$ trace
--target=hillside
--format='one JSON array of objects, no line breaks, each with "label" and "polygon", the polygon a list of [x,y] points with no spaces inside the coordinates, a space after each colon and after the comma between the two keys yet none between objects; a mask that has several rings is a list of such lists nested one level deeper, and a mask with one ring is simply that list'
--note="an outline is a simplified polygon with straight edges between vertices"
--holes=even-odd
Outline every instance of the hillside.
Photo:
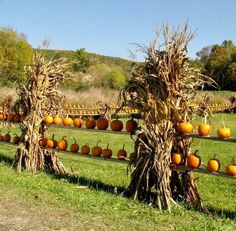
[{"label": "hillside", "polygon": [[[118,66],[122,68],[125,72],[127,75],[134,61],[132,61],[117,57],[106,56],[94,53],[88,53],[89,55],[90,60],[94,63],[103,63],[111,67],[115,67]],[[46,52],[46,56],[49,58],[55,57],[58,58],[63,57],[68,58],[72,57],[75,52],[74,50],[59,50],[47,49]]]}]

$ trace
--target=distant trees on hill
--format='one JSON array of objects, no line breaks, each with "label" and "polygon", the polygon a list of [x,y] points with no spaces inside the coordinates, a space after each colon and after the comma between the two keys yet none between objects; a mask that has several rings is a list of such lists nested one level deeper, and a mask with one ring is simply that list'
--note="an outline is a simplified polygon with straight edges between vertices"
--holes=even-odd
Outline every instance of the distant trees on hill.
[{"label": "distant trees on hill", "polygon": [[25,79],[24,66],[30,63],[32,59],[33,52],[32,47],[28,44],[24,35],[23,34],[19,34],[11,28],[0,28],[0,86],[12,86],[15,82],[24,81]]},{"label": "distant trees on hill", "polygon": [[228,40],[224,40],[221,45],[216,44],[202,48],[202,50],[197,53],[197,57],[196,62],[201,68],[202,66],[202,73],[206,75],[210,76],[218,83],[220,91],[221,90],[231,90],[236,91],[236,47],[233,42],[234,41]]}]

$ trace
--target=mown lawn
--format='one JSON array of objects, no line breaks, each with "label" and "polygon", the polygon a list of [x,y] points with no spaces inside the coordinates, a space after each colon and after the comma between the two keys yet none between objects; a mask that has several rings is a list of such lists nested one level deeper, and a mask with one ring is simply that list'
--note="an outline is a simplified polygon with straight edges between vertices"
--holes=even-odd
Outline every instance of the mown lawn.
[{"label": "mown lawn", "polygon": [[[27,208],[34,208],[39,214],[44,214],[47,218],[44,222],[48,222],[53,230],[59,229],[70,230],[236,230],[236,179],[231,179],[202,174],[197,174],[199,190],[204,206],[210,210],[213,214],[207,215],[197,211],[173,205],[172,213],[165,212],[161,212],[147,204],[123,198],[121,192],[129,183],[129,177],[126,164],[88,158],[60,153],[58,155],[70,173],[72,170],[74,177],[66,177],[59,178],[55,176],[42,173],[34,175],[24,173],[16,174],[9,164],[14,156],[15,150],[15,146],[0,143],[0,193],[3,200],[19,201]],[[97,140],[101,139],[101,146],[105,147],[108,142],[114,153],[125,144],[129,154],[132,150],[134,141],[127,135],[118,135],[53,128],[49,128],[49,134],[55,133],[57,139],[66,135],[70,144],[75,136],[79,144],[89,143],[91,146],[95,145]],[[236,144],[227,142],[195,139],[192,149],[198,149],[204,165],[213,154],[217,153],[222,164],[222,171],[224,171],[226,166],[236,154],[235,152]],[[214,129],[220,126],[222,115],[224,118],[228,127],[232,128],[233,137],[236,137],[236,115],[232,114],[217,114],[213,117],[214,125]],[[57,222],[50,223],[49,217],[58,217]],[[11,128],[12,131],[17,129]],[[1,132],[5,133],[6,129]]]}]

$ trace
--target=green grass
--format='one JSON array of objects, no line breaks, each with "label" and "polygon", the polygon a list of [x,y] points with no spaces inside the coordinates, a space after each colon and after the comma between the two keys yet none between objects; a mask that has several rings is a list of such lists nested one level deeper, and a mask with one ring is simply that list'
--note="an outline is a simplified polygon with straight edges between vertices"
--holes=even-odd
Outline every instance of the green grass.
[{"label": "green grass", "polygon": [[[129,177],[126,164],[88,158],[60,153],[59,157],[69,171],[73,170],[75,177],[63,177],[59,178],[55,176],[43,173],[39,173],[34,175],[24,173],[16,174],[9,164],[13,157],[15,152],[15,147],[5,144],[0,144],[0,188],[1,200],[7,200],[18,201],[28,208],[38,212],[39,218],[42,214],[52,217],[59,217],[60,219],[51,223],[49,218],[48,222],[53,229],[80,230],[196,230],[236,230],[236,180],[197,173],[198,178],[197,182],[202,200],[204,205],[212,211],[212,215],[207,215],[200,212],[182,207],[173,206],[172,213],[160,212],[155,208],[143,203],[123,198],[120,193],[129,183]],[[102,139],[101,146],[105,147],[108,141],[114,153],[125,144],[128,152],[132,151],[134,142],[128,135],[119,135],[79,131],[66,129],[50,128],[49,133],[55,133],[57,139],[67,134],[69,143],[71,143],[74,135],[80,144],[87,143],[91,146],[95,145],[98,139]],[[192,150],[198,149],[202,158],[203,164],[217,152],[222,163],[223,172],[225,167],[235,155],[236,144],[225,142],[204,140],[196,139],[193,144]],[[236,115],[232,114],[216,114],[213,119],[214,123],[214,134],[217,127],[220,126],[222,116],[224,116],[226,123],[232,130],[233,135],[236,136]],[[16,126],[10,130],[17,130]]]}]

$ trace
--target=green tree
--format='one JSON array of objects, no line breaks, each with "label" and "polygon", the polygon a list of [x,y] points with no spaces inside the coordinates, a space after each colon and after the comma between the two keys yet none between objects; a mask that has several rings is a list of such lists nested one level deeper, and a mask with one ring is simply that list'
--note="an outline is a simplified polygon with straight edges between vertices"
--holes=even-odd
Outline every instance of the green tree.
[{"label": "green tree", "polygon": [[73,56],[72,58],[73,62],[73,70],[78,72],[87,73],[89,68],[91,65],[91,63],[88,52],[84,49],[86,48],[82,48],[78,50],[77,50]]},{"label": "green tree", "polygon": [[104,83],[109,87],[114,89],[118,89],[118,90],[122,88],[125,84],[126,80],[126,77],[121,67],[116,67],[112,69],[110,73],[108,73],[107,77],[105,79]]},{"label": "green tree", "polygon": [[24,70],[24,67],[29,64],[32,60],[33,51],[31,46],[26,42],[25,37],[10,28],[0,28],[0,75],[1,85],[6,85],[8,86],[12,84],[17,81],[24,81],[26,78]]}]

